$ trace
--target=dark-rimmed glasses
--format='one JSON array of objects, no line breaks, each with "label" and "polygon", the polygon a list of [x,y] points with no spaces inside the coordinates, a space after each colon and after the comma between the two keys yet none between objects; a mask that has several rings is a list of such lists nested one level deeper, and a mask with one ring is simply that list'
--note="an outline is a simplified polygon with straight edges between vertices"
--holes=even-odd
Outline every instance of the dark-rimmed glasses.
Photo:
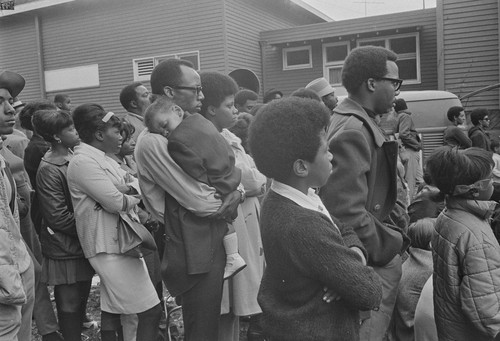
[{"label": "dark-rimmed glasses", "polygon": [[197,94],[200,94],[202,91],[202,86],[191,87],[183,86],[171,86],[171,88],[181,90],[188,90],[192,91]]},{"label": "dark-rimmed glasses", "polygon": [[403,80],[402,79],[390,78],[384,77],[380,77],[382,78],[376,78],[380,80],[385,80],[391,82],[396,92],[397,91],[400,89],[403,82]]}]

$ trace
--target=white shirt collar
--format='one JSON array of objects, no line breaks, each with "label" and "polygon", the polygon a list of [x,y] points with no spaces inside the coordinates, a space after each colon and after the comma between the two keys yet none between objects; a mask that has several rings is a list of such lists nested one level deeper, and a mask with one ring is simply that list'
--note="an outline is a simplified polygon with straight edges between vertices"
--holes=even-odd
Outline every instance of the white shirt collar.
[{"label": "white shirt collar", "polygon": [[318,212],[326,216],[332,223],[336,229],[340,231],[339,229],[333,221],[328,211],[319,197],[312,188],[309,188],[307,195],[296,189],[290,186],[275,180],[273,180],[271,185],[271,189],[276,193],[289,199],[293,201],[300,206],[304,208]]}]

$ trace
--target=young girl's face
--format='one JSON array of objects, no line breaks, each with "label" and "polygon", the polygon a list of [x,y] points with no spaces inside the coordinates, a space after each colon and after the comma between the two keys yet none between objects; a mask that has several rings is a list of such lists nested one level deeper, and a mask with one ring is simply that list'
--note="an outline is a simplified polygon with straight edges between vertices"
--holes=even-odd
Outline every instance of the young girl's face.
[{"label": "young girl's face", "polygon": [[122,144],[119,155],[124,156],[133,155],[135,148],[136,143],[132,136],[129,136],[126,140],[124,134],[126,133],[123,133],[122,136],[124,139],[122,143]]},{"label": "young girl's face", "polygon": [[79,144],[80,140],[79,135],[75,128],[73,124],[72,124],[68,127],[64,128],[57,134],[56,135],[60,140],[62,145],[63,145],[67,148],[72,148]]},{"label": "young girl's face", "polygon": [[328,145],[326,137],[326,132],[322,131],[320,134],[321,143],[313,162],[308,162],[309,166],[309,171],[308,175],[310,182],[308,187],[321,187],[325,185],[332,171],[332,167],[331,162],[333,155],[329,152]]},{"label": "young girl's face", "polygon": [[478,189],[478,193],[477,197],[474,198],[477,200],[481,200],[486,201],[490,199],[494,191],[493,182],[490,173],[490,176],[480,181],[480,188]]}]

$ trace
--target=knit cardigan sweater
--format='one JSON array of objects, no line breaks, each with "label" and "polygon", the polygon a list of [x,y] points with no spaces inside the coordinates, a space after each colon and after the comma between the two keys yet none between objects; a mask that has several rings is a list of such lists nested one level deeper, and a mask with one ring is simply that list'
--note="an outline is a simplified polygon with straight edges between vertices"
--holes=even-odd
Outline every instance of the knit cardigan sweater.
[{"label": "knit cardigan sweater", "polygon": [[[375,272],[370,268],[362,265],[359,255],[347,246],[357,246],[364,250],[360,242],[352,243],[352,238],[348,237],[349,245],[345,244],[343,235],[350,236],[353,230],[332,217],[342,233],[342,236],[328,218],[321,213],[304,208],[271,190],[263,203],[261,214],[262,238],[267,265],[261,284],[258,301],[263,311],[262,326],[273,341],[285,340],[289,341],[326,340],[339,340],[346,341],[359,339],[359,310],[369,310],[378,307],[381,299],[381,284]],[[327,303],[322,300],[325,286],[339,294],[340,300]]]}]

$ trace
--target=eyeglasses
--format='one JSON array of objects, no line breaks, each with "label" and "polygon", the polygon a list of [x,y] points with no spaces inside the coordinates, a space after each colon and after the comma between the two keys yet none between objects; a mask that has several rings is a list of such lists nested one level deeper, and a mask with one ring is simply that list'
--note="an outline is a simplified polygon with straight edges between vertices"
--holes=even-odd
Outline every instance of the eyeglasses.
[{"label": "eyeglasses", "polygon": [[197,94],[200,94],[202,91],[202,86],[191,87],[181,86],[171,86],[171,88],[181,90],[188,90],[192,91]]},{"label": "eyeglasses", "polygon": [[484,116],[483,121],[489,121],[491,120],[487,117],[485,117]]},{"label": "eyeglasses", "polygon": [[403,82],[403,81],[404,80],[400,79],[391,78],[382,77],[377,79],[381,80],[385,80],[391,82],[396,92],[397,91],[400,89]]}]

